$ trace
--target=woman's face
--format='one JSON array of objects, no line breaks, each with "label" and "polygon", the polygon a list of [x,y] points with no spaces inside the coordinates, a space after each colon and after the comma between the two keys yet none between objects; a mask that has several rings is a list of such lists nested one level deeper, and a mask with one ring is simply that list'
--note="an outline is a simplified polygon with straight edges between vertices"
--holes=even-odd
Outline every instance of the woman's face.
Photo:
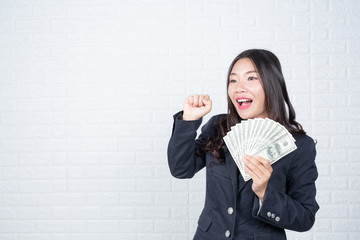
[{"label": "woman's face", "polygon": [[265,93],[261,83],[261,80],[258,73],[255,68],[251,60],[247,58],[244,58],[237,61],[233,67],[231,72],[229,78],[228,94],[239,115],[242,119],[263,118],[267,117],[268,115],[265,109]]}]

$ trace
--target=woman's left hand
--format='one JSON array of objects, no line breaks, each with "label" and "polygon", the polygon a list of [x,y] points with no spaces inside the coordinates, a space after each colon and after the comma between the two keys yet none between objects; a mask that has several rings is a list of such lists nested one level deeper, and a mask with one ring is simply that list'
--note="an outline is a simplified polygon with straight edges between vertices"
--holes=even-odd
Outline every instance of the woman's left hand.
[{"label": "woman's left hand", "polygon": [[253,180],[252,189],[259,199],[263,202],[265,193],[267,186],[269,180],[271,176],[273,170],[269,160],[266,159],[259,156],[255,157],[251,157],[251,156],[245,154],[243,161],[245,163],[245,167],[247,171],[252,178]]}]

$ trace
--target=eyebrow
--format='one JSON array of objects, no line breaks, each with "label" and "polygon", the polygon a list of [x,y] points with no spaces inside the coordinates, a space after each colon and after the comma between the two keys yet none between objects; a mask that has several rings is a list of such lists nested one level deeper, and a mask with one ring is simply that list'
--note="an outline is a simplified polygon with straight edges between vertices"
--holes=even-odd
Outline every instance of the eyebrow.
[{"label": "eyebrow", "polygon": [[[253,70],[246,72],[245,75],[252,73],[259,73],[255,70]],[[239,75],[235,73],[230,73],[230,77],[232,75]]]}]

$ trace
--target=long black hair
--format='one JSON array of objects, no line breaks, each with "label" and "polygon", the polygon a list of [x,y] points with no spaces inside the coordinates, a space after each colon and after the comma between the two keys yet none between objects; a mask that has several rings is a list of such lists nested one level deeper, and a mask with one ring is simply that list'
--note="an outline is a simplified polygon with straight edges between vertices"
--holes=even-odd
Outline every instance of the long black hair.
[{"label": "long black hair", "polygon": [[[269,118],[281,124],[292,134],[305,134],[305,132],[300,124],[295,120],[296,116],[294,109],[290,101],[287,90],[284,77],[282,71],[280,62],[276,56],[270,51],[261,49],[249,49],[239,54],[232,62],[229,68],[227,76],[227,90],[229,86],[229,77],[236,62],[241,59],[247,58],[251,60],[260,77],[265,94],[265,110]],[[216,158],[222,158],[221,148],[224,146],[223,138],[229,130],[230,131],[231,127],[238,123],[242,120],[236,110],[236,109],[227,93],[228,110],[228,114],[219,120],[214,126],[216,130],[214,136],[208,139],[202,149],[205,151],[211,151]]]}]

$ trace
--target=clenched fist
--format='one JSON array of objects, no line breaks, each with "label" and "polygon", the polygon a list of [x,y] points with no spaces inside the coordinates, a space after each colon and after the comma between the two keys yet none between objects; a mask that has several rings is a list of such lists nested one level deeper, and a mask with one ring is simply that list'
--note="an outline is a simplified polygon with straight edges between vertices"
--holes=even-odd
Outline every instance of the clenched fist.
[{"label": "clenched fist", "polygon": [[212,101],[209,96],[209,95],[205,94],[207,95],[194,95],[186,97],[184,101],[183,110],[183,120],[197,120],[204,116],[210,112],[212,107]]}]

